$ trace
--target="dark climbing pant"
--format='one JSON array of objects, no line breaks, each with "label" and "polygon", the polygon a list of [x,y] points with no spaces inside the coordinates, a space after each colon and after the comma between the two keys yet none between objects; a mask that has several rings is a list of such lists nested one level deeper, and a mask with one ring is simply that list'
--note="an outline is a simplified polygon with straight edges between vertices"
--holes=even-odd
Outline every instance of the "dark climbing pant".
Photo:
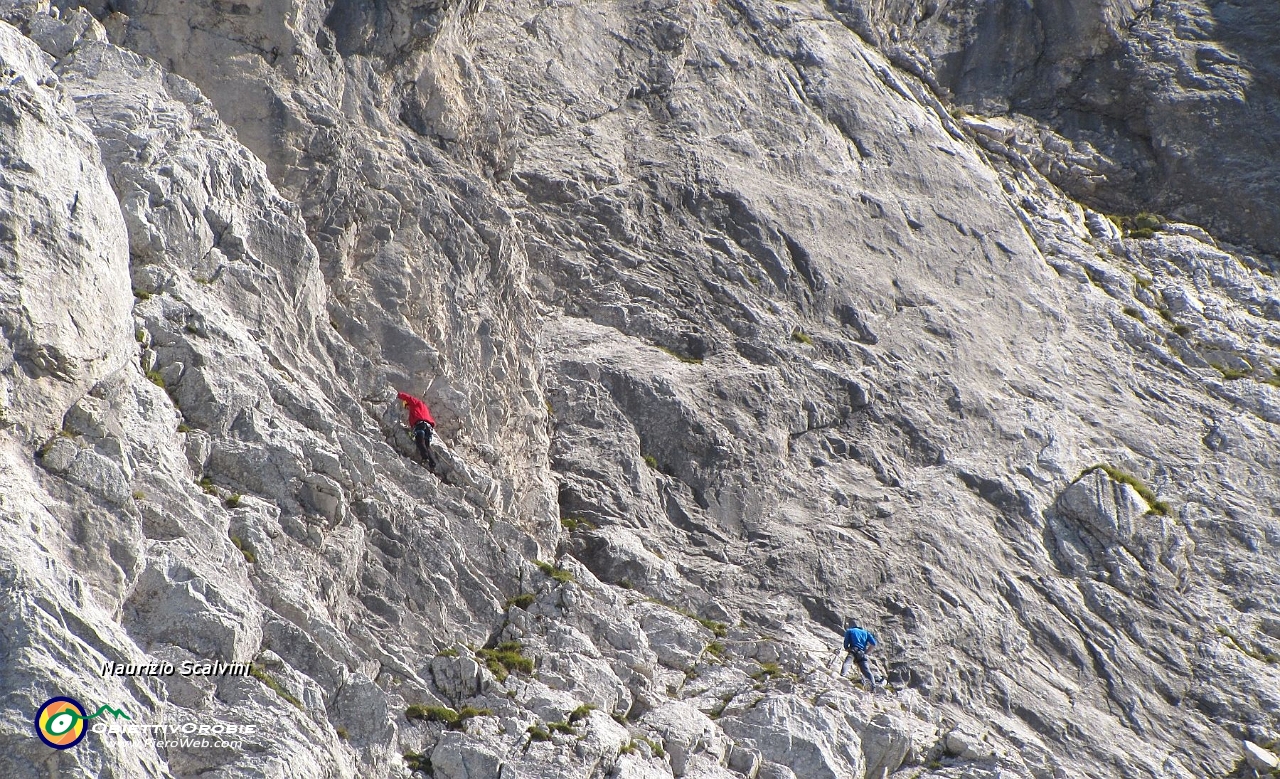
[{"label": "dark climbing pant", "polygon": [[431,425],[424,421],[419,421],[413,429],[416,446],[420,454],[430,467],[434,469],[435,462],[430,451],[430,447],[433,429]]},{"label": "dark climbing pant", "polygon": [[854,650],[848,654],[842,666],[841,673],[842,676],[847,676],[850,668],[851,664],[856,663],[861,672],[864,679],[873,686],[875,685],[874,677],[870,668],[867,655],[863,652]]}]

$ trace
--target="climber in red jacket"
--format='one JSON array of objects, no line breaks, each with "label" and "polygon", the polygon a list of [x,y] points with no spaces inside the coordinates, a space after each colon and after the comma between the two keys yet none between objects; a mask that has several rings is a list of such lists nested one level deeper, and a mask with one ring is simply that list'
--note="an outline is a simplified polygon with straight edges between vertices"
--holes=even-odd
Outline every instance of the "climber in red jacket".
[{"label": "climber in red jacket", "polygon": [[398,399],[403,402],[409,416],[409,424],[413,431],[415,442],[419,452],[433,471],[436,465],[430,450],[431,440],[435,425],[435,421],[428,407],[421,399],[404,392],[398,392]]}]

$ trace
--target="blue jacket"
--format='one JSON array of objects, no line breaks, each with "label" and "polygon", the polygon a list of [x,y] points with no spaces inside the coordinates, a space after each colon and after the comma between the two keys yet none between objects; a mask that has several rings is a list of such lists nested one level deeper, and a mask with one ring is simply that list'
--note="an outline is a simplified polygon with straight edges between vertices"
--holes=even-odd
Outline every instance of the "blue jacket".
[{"label": "blue jacket", "polygon": [[869,647],[877,645],[877,641],[873,634],[860,628],[849,628],[844,635],[844,649],[850,652],[855,651],[866,652]]}]

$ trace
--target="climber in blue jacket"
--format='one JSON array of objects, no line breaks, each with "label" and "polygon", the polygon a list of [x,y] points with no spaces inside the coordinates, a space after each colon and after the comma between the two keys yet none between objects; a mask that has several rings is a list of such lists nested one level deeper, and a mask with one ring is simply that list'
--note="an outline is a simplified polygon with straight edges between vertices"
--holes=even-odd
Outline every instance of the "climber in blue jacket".
[{"label": "climber in blue jacket", "polygon": [[850,626],[844,633],[844,649],[848,653],[841,668],[841,677],[847,676],[851,665],[856,662],[866,683],[874,691],[876,684],[874,676],[869,666],[867,654],[871,647],[876,646],[878,642],[873,634],[862,628],[855,622],[851,622]]}]

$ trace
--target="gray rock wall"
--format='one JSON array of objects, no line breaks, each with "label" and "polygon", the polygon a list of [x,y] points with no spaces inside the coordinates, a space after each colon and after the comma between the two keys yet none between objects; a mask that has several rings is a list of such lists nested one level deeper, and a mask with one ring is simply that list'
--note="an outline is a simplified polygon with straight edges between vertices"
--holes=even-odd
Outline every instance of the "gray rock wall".
[{"label": "gray rock wall", "polygon": [[[1280,244],[1275,228],[1276,134],[1274,121],[1280,56],[1274,33],[1280,18],[1273,3],[1216,3],[1197,0],[1066,0],[1034,3],[927,0],[920,2],[828,3],[833,15],[964,109],[984,115],[1026,116],[1050,130],[1049,155],[1057,164],[1037,166],[1067,193],[1109,213],[1156,211],[1274,254]],[[1073,164],[1084,169],[1067,176]]]}]

